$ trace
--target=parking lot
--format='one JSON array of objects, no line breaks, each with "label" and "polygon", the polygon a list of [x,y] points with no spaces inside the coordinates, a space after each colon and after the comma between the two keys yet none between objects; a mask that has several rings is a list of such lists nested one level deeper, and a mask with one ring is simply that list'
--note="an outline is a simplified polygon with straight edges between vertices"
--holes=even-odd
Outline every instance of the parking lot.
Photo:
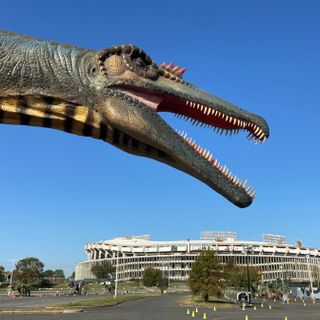
[{"label": "parking lot", "polygon": [[[104,320],[108,319],[117,320],[171,320],[204,319],[204,314],[207,319],[241,320],[245,320],[247,315],[248,320],[262,319],[269,320],[299,320],[303,319],[312,320],[320,319],[320,302],[314,304],[310,302],[305,304],[299,302],[287,304],[276,302],[269,303],[257,304],[256,308],[252,307],[242,310],[238,305],[230,308],[221,308],[217,307],[215,312],[213,308],[198,307],[198,312],[195,312],[195,307],[178,306],[176,301],[182,297],[181,295],[164,295],[166,296],[150,297],[124,303],[111,307],[89,308],[85,308],[83,312],[72,314],[9,314],[0,313],[0,320],[38,320],[48,318],[51,320],[69,320],[73,319],[82,320]],[[64,303],[76,299],[88,299],[88,297],[32,297],[30,298],[19,298],[8,300],[11,298],[1,298],[1,307],[6,306],[12,308],[31,307],[44,306],[50,304]],[[192,311],[194,311],[194,317],[192,317]],[[189,308],[189,315],[187,314]]]}]

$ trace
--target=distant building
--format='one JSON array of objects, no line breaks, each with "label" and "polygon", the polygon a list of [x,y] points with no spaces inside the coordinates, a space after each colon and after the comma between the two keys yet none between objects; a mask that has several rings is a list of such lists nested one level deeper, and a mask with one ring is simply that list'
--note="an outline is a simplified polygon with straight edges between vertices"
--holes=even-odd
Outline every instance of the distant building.
[{"label": "distant building", "polygon": [[294,245],[287,244],[284,237],[269,234],[264,236],[264,241],[237,241],[235,233],[229,232],[225,233],[217,232],[203,232],[200,240],[162,241],[151,241],[148,236],[128,236],[88,244],[84,247],[88,260],[77,264],[75,272],[75,280],[93,279],[95,278],[91,271],[91,266],[99,261],[108,260],[115,266],[118,262],[118,276],[120,280],[141,279],[144,269],[152,267],[162,270],[169,279],[175,281],[184,281],[188,278],[192,265],[199,254],[204,250],[213,250],[224,264],[231,259],[238,265],[249,265],[257,267],[262,275],[262,281],[266,282],[281,279],[287,282],[298,283],[312,282],[318,285],[320,278],[320,252],[316,249],[303,246],[301,241]]},{"label": "distant building", "polygon": [[11,278],[11,274],[12,276],[11,272],[5,271],[3,274],[5,278],[5,281],[3,281],[9,283]]}]

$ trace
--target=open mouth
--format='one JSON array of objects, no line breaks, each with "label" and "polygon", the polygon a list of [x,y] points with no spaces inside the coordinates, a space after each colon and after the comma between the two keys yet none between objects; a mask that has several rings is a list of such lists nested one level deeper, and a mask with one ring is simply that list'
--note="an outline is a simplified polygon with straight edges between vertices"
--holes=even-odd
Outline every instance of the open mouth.
[{"label": "open mouth", "polygon": [[[149,92],[146,90],[137,89],[132,87],[122,87],[120,90],[124,93],[141,102],[156,112],[167,112],[175,114],[175,116],[191,121],[193,125],[198,125],[210,128],[221,134],[232,135],[243,131],[247,133],[247,138],[256,143],[262,143],[268,138],[269,132],[265,130],[253,121],[246,120],[236,115],[232,115],[226,111],[223,111],[221,107],[194,101],[190,99],[176,96],[159,92]],[[252,186],[248,185],[247,180],[238,178],[237,176],[233,175],[226,165],[221,165],[213,156],[211,152],[201,147],[190,137],[186,133],[176,130],[179,135],[204,159],[209,162],[213,169],[217,170],[227,178],[234,185],[244,190],[249,197],[253,200],[256,194]]]},{"label": "open mouth", "polygon": [[[172,64],[163,63],[159,68],[144,51],[133,45],[125,45],[104,49],[98,56],[99,67],[103,76],[109,82],[108,86],[118,92],[120,98],[123,94],[127,99],[128,109],[136,107],[132,117],[130,128],[126,127],[121,129],[127,134],[147,144],[157,151],[161,152],[168,157],[151,156],[147,153],[123,149],[134,154],[153,158],[163,162],[190,175],[203,182],[239,207],[246,207],[251,204],[256,194],[252,187],[243,179],[241,180],[231,173],[229,169],[218,162],[210,152],[200,147],[193,139],[182,132],[176,132],[160,117],[153,117],[152,113],[168,112],[189,121],[193,124],[209,128],[221,134],[233,135],[241,131],[246,132],[248,139],[256,143],[262,143],[269,137],[269,129],[265,120],[261,117],[240,108],[217,97],[185,81],[182,77],[185,68],[176,67]],[[117,77],[112,81],[112,71],[114,65],[124,65],[124,79]],[[121,121],[116,120],[115,125],[119,123],[121,128]],[[141,108],[137,108],[139,103]]]}]

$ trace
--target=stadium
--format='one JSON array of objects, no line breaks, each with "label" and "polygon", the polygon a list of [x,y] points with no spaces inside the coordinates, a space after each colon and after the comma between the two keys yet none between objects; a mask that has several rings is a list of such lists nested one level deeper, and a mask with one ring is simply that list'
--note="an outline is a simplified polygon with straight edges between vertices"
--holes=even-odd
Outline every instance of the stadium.
[{"label": "stadium", "polygon": [[277,235],[267,234],[262,234],[262,241],[238,241],[234,232],[202,232],[199,240],[161,241],[151,241],[148,235],[140,236],[128,236],[87,244],[84,249],[89,260],[80,263],[76,266],[75,281],[95,279],[91,271],[91,266],[100,261],[106,260],[116,267],[119,281],[124,281],[142,278],[143,271],[147,268],[156,268],[162,270],[163,274],[171,281],[187,281],[193,263],[199,254],[205,250],[213,250],[218,256],[221,262],[225,263],[231,259],[238,265],[248,265],[257,267],[261,274],[263,282],[270,282],[277,279],[281,279],[287,283],[306,284],[319,287],[320,273],[320,254],[318,249],[303,246],[302,241],[297,241],[294,245],[288,244],[285,237]]}]

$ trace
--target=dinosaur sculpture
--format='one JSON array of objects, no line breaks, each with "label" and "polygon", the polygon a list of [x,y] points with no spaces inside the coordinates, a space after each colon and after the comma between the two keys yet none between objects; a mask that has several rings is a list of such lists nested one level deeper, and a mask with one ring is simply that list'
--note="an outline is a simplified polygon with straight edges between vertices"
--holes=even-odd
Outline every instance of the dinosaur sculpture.
[{"label": "dinosaur sculpture", "polygon": [[204,150],[184,134],[176,133],[157,113],[162,112],[171,112],[205,126],[230,134],[242,131],[248,132],[248,138],[257,142],[263,142],[269,137],[269,128],[264,119],[237,107],[196,87],[182,79],[182,74],[186,69],[164,63],[160,67],[142,50],[133,45],[114,46],[99,52],[57,43],[44,41],[0,30],[0,123],[36,126],[58,129],[69,133],[101,139],[129,153],[154,159],[180,170],[200,180],[239,207],[247,207],[256,195],[252,188],[232,175],[227,168],[220,165],[208,151]]}]

